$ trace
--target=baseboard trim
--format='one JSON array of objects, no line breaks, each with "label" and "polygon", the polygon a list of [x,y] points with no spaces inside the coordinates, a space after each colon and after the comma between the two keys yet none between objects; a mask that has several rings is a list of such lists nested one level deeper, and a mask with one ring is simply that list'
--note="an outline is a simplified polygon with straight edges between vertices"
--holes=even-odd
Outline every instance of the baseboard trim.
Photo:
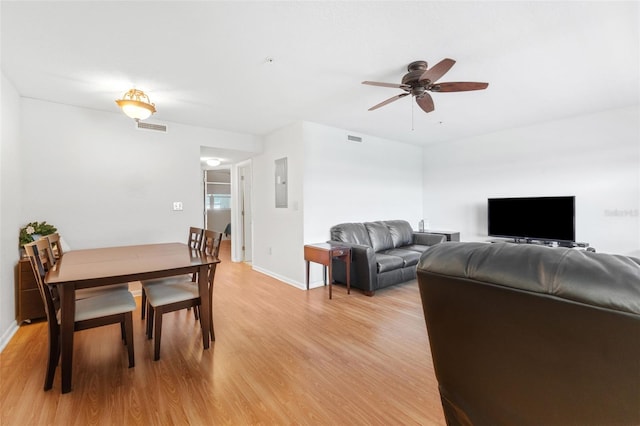
[{"label": "baseboard trim", "polygon": [[17,322],[13,321],[5,332],[0,339],[0,352],[2,352],[8,344],[19,328]]},{"label": "baseboard trim", "polygon": [[285,277],[254,265],[252,265],[252,269],[259,272],[276,279],[284,283],[292,286],[302,290],[306,290],[306,284],[305,284],[291,280]]}]

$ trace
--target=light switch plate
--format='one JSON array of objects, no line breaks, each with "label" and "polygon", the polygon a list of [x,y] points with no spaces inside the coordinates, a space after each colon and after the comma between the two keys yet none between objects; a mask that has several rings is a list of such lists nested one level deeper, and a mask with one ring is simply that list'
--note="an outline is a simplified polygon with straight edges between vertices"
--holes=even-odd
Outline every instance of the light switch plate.
[{"label": "light switch plate", "polygon": [[176,201],[178,202],[173,202],[173,210],[176,211],[181,211],[183,210],[183,206],[182,202]]}]

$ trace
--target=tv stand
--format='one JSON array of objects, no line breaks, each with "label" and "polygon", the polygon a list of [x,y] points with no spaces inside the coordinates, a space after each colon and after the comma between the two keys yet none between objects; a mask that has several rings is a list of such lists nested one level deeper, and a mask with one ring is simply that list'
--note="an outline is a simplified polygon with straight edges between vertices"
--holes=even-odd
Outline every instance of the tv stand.
[{"label": "tv stand", "polygon": [[579,248],[588,248],[590,243],[582,242],[568,242],[564,241],[560,242],[556,241],[551,241],[537,240],[525,238],[514,238],[512,239],[496,239],[488,241],[494,243],[503,243],[505,242],[517,244],[528,244],[541,245],[549,247]]}]

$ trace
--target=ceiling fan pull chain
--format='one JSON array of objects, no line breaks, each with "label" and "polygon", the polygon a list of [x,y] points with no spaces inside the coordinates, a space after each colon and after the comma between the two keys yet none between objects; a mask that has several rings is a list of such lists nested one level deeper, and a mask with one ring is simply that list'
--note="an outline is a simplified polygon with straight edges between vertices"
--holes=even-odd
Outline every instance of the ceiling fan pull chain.
[{"label": "ceiling fan pull chain", "polygon": [[414,104],[415,103],[411,102],[411,110],[412,108],[411,115],[411,130],[414,131]]}]

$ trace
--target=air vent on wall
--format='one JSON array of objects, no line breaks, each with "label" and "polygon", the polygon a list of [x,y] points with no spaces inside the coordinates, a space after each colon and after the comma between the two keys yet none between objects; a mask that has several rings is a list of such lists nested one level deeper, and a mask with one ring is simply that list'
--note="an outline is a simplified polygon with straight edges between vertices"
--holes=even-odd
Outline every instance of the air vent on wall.
[{"label": "air vent on wall", "polygon": [[136,128],[139,130],[156,131],[160,132],[167,133],[168,127],[167,129],[167,125],[161,124],[151,123],[140,121],[136,121]]},{"label": "air vent on wall", "polygon": [[356,142],[361,143],[362,141],[362,137],[355,136],[351,135],[347,135],[347,140],[351,142]]}]

